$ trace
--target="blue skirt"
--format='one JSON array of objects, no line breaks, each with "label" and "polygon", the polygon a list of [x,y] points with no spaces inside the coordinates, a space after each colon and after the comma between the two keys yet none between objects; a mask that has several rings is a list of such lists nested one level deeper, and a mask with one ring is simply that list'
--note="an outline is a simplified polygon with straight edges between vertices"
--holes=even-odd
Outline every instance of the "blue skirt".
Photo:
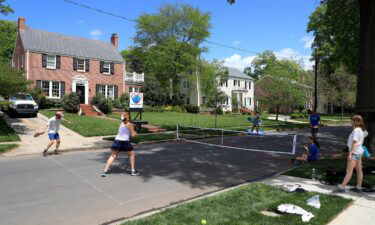
[{"label": "blue skirt", "polygon": [[131,145],[130,141],[126,141],[114,140],[114,141],[111,147],[111,150],[118,151],[131,151],[133,150],[133,146]]}]

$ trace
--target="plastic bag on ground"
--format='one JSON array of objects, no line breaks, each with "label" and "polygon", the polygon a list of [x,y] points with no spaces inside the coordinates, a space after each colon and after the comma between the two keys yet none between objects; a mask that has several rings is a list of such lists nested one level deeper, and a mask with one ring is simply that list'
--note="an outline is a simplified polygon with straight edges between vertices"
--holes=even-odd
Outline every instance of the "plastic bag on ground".
[{"label": "plastic bag on ground", "polygon": [[316,195],[307,200],[307,205],[314,207],[318,209],[321,207],[319,195]]},{"label": "plastic bag on ground", "polygon": [[285,192],[291,193],[296,191],[299,188],[301,188],[301,185],[297,184],[289,185],[290,184],[285,184],[281,186],[280,185],[280,189]]},{"label": "plastic bag on ground", "polygon": [[303,216],[301,218],[303,222],[309,222],[311,218],[315,217],[314,216],[312,213],[305,210],[300,207],[293,204],[282,204],[278,206],[278,211],[283,213],[296,214]]}]

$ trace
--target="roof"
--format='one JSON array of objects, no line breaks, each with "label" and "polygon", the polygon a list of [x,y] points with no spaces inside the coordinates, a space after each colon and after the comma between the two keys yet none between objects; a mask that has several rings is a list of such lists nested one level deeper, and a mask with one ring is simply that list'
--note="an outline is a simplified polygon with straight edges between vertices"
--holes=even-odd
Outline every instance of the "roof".
[{"label": "roof", "polygon": [[97,40],[93,40],[77,37],[69,36],[51,32],[36,30],[27,29],[25,30],[19,30],[21,39],[24,49],[37,52],[57,54],[70,56],[103,60],[124,63],[124,61],[122,57],[117,50],[112,44]]},{"label": "roof", "polygon": [[253,78],[245,74],[239,70],[231,67],[226,67],[228,68],[229,76],[230,77],[240,78],[244,79],[253,80]]}]

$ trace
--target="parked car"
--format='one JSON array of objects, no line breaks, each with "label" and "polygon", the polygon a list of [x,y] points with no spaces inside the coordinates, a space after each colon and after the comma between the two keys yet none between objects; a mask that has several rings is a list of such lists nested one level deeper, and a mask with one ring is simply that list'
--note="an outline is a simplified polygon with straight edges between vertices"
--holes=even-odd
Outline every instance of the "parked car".
[{"label": "parked car", "polygon": [[243,115],[248,114],[249,115],[253,112],[249,109],[244,107],[240,109],[240,113]]},{"label": "parked car", "polygon": [[34,116],[32,117],[37,117],[37,115],[39,108],[37,104],[34,100],[30,94],[24,93],[19,93],[15,94],[12,94],[9,99],[10,103],[11,103],[9,107],[8,108],[7,112],[10,116],[14,116],[24,114],[22,115],[28,114]]}]

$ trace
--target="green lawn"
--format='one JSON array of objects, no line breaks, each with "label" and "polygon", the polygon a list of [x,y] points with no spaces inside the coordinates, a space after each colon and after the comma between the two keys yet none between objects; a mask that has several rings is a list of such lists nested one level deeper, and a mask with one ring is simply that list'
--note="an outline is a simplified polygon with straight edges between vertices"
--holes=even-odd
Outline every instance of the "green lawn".
[{"label": "green lawn", "polygon": [[351,200],[329,195],[320,194],[321,209],[316,209],[306,204],[307,199],[317,194],[313,192],[305,193],[285,193],[274,187],[258,183],[244,186],[215,196],[209,197],[169,209],[142,219],[125,223],[122,225],[183,225],[199,225],[203,219],[207,221],[207,225],[232,225],[265,224],[304,224],[299,215],[283,214],[278,217],[271,217],[263,215],[260,212],[264,210],[276,212],[278,205],[288,203],[295,204],[316,215],[308,224],[318,225],[319,224],[326,224],[350,204]]},{"label": "green lawn", "polygon": [[0,144],[0,154],[4,153],[14,148],[18,147],[18,145],[16,144]]},{"label": "green lawn", "polygon": [[[64,119],[69,120],[70,124],[65,121],[62,121],[62,124],[68,128],[86,137],[97,136],[113,135],[117,134],[118,129],[119,125],[119,122],[95,117],[87,116],[80,116],[76,114],[64,113]],[[55,112],[51,111],[43,110],[38,111],[48,117],[54,116]]]},{"label": "green lawn", "polygon": [[[319,179],[324,179],[324,175],[327,167],[330,166],[334,167],[336,171],[341,172],[342,176],[338,177],[340,184],[344,178],[347,160],[345,159],[321,159],[315,162],[304,164],[296,168],[285,173],[285,175],[306,178],[310,179],[312,172],[312,168],[315,168],[317,177]],[[371,187],[375,185],[375,175],[366,174],[366,168],[371,168],[371,167],[375,169],[375,160],[370,160],[367,159],[363,160],[364,176],[363,187]],[[354,172],[351,180],[350,185],[356,185],[356,173]]]},{"label": "green lawn", "polygon": [[[341,114],[320,114],[321,119],[321,123],[325,124],[326,125],[338,125],[350,122],[351,114],[344,114],[344,117],[341,117]],[[295,120],[309,123],[309,119],[293,119]]]},{"label": "green lawn", "polygon": [[[144,112],[142,119],[147,121],[151,124],[160,126],[169,130],[175,130],[177,124],[181,125],[185,125],[203,127],[215,127],[215,115],[197,114],[186,113],[170,112]],[[227,115],[217,115],[217,127],[229,129],[244,130],[248,129],[252,125],[247,119],[250,115],[238,115],[231,114]],[[286,123],[283,121],[278,121],[262,118],[262,124],[261,129],[266,130],[280,129],[301,128],[306,127],[306,124],[302,124]],[[112,113],[107,116],[114,118],[119,119],[121,115],[120,113]]]},{"label": "green lawn", "polygon": [[16,133],[12,128],[8,126],[2,117],[0,117],[0,142],[7,142],[20,141],[20,139],[18,135]]}]

